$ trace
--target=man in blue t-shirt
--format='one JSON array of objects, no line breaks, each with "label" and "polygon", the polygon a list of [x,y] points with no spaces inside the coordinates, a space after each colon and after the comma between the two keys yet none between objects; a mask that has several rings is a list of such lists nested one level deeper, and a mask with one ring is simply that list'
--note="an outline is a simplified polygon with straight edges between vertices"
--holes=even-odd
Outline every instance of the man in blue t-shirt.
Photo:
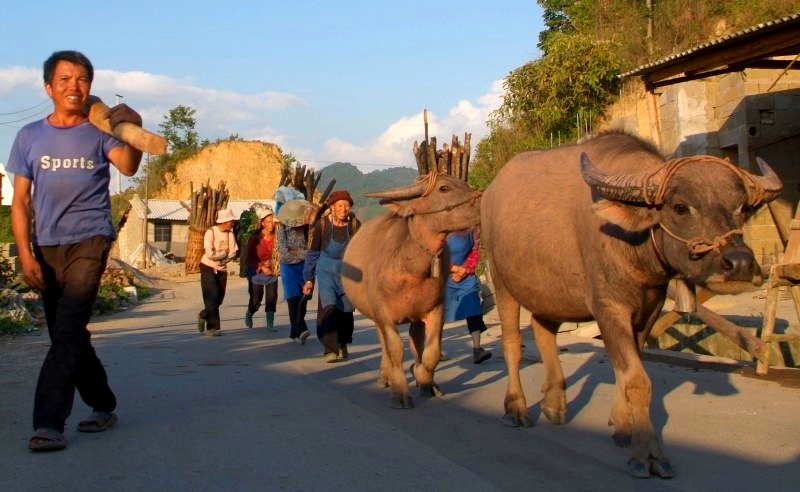
[{"label": "man in blue t-shirt", "polygon": [[[83,110],[89,100],[94,71],[89,59],[77,51],[60,51],[52,54],[44,63],[44,89],[53,102],[53,112],[46,118],[26,125],[17,133],[6,168],[14,177],[14,193],[11,208],[11,220],[24,280],[32,287],[41,291],[51,345],[40,372],[35,395],[33,418],[34,433],[27,446],[35,452],[66,448],[65,423],[71,412],[76,388],[85,403],[93,409],[89,417],[78,424],[78,431],[97,432],[106,430],[116,422],[116,399],[108,384],[106,373],[92,346],[87,328],[111,244],[116,235],[112,222],[109,191],[110,163],[127,176],[135,175],[143,155],[140,151],[102,132],[90,124]],[[112,128],[123,121],[142,126],[141,116],[123,103],[110,109],[107,115]]]}]

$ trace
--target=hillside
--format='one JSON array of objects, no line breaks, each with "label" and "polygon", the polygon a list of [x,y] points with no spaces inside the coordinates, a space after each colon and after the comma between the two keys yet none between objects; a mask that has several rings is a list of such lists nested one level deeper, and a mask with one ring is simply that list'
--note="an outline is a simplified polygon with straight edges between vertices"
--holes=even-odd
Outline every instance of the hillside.
[{"label": "hillside", "polygon": [[412,183],[418,175],[417,170],[411,168],[399,167],[374,171],[364,174],[356,167],[348,163],[337,162],[322,169],[320,181],[318,188],[323,191],[333,178],[337,181],[333,189],[347,189],[350,193],[354,200],[354,211],[363,221],[380,214],[384,209],[379,203],[379,199],[365,198],[364,193],[384,190],[408,185]]},{"label": "hillside", "polygon": [[213,188],[221,181],[226,181],[231,199],[242,199],[271,197],[278,186],[283,159],[279,147],[273,144],[256,141],[238,141],[223,141],[206,146],[196,155],[178,164],[175,173],[165,175],[166,187],[153,193],[153,198],[188,199],[190,195],[190,184],[196,189],[208,180]]}]

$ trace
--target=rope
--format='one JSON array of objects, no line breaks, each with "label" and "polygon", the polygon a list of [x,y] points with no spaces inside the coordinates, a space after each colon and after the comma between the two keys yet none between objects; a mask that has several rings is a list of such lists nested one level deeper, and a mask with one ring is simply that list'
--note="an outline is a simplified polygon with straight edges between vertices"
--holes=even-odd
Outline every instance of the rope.
[{"label": "rope", "polygon": [[[733,172],[749,185],[745,187],[748,195],[748,201],[751,206],[764,200],[765,191],[759,182],[750,174],[726,160],[711,156],[703,155],[705,156],[696,156],[673,159],[666,162],[664,166],[648,173],[642,185],[644,198],[647,205],[662,205],[666,191],[667,185],[678,169],[691,162],[704,161],[708,161],[722,165]],[[664,173],[663,179],[660,180],[657,191],[655,189],[655,195],[651,198],[650,194],[647,189],[648,185],[658,173]]]},{"label": "rope", "polygon": [[698,237],[686,240],[675,234],[662,224],[658,224],[668,235],[680,242],[684,243],[692,256],[698,256],[708,252],[714,250],[721,254],[720,249],[726,245],[730,237],[734,235],[743,235],[742,229],[733,229],[722,235],[716,237],[713,241],[709,241],[702,237]]},{"label": "rope", "polygon": [[426,175],[420,176],[414,181],[420,182],[426,179],[428,180],[427,186],[425,191],[422,196],[424,197],[429,195],[433,191],[438,173],[435,170]]}]

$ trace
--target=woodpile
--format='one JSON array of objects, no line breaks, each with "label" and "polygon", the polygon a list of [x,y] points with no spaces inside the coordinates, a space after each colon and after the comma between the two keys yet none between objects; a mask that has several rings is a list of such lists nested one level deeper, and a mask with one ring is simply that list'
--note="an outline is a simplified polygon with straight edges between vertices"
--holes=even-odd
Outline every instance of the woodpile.
[{"label": "woodpile", "polygon": [[443,149],[437,150],[437,140],[435,136],[429,139],[428,132],[427,110],[424,110],[424,120],[425,140],[419,145],[415,140],[413,148],[419,174],[424,175],[434,171],[443,174],[447,174],[467,182],[468,178],[471,142],[471,133],[465,133],[463,145],[457,136],[453,134],[450,146],[444,144]]},{"label": "woodpile", "polygon": [[217,212],[227,207],[229,196],[225,181],[221,181],[216,189],[212,189],[208,181],[196,191],[190,181],[190,187],[189,233],[185,263],[185,274],[198,273],[201,259],[203,255],[203,240],[205,231],[215,223]]},{"label": "woodpile", "polygon": [[288,165],[281,170],[281,177],[279,186],[284,186],[291,187],[301,192],[305,196],[308,201],[312,201],[318,184],[322,174],[315,172],[314,168],[307,168],[298,162],[293,169]]}]

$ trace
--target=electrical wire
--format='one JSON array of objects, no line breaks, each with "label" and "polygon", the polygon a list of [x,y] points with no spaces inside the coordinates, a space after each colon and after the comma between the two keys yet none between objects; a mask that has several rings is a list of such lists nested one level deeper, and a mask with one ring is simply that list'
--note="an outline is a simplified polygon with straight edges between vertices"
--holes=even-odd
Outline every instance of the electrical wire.
[{"label": "electrical wire", "polygon": [[48,107],[43,109],[38,112],[23,118],[15,120],[5,121],[0,121],[0,125],[9,126],[11,126],[10,123],[15,123],[27,120],[46,112],[52,109]]},{"label": "electrical wire", "polygon": [[17,111],[10,112],[4,113],[0,113],[0,116],[5,116],[23,113],[30,111],[44,104],[48,104],[51,100],[49,99],[45,99],[40,103],[36,105],[29,108]]}]

